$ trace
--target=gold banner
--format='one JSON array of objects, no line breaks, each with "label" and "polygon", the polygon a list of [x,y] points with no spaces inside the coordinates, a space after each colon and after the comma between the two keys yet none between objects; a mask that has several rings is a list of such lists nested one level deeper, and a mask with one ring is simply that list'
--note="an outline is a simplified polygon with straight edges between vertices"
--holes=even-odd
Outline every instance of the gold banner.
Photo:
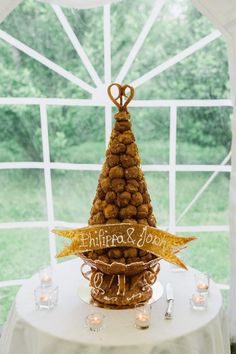
[{"label": "gold banner", "polygon": [[71,244],[65,247],[63,251],[58,254],[58,257],[62,257],[80,253],[90,251],[113,247],[134,247],[142,249],[151,253],[169,262],[177,265],[183,268],[187,269],[184,263],[177,257],[175,253],[184,248],[187,243],[197,238],[194,237],[178,237],[163,230],[138,224],[133,225],[131,224],[109,224],[103,225],[90,226],[73,230],[52,230],[56,234],[68,238],[72,240]]}]

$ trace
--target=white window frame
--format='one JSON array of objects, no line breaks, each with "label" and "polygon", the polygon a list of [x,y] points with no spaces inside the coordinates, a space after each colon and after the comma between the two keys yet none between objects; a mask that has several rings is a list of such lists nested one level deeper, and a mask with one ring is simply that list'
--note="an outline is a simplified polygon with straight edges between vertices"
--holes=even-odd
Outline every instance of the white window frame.
[{"label": "white window frame", "polygon": [[[0,105],[33,105],[39,107],[40,111],[43,158],[43,162],[0,162],[0,170],[9,169],[39,169],[44,171],[47,212],[47,221],[28,221],[4,223],[0,223],[0,229],[35,228],[48,228],[48,238],[51,264],[56,265],[56,243],[55,236],[50,231],[55,227],[77,227],[84,226],[84,224],[73,223],[55,219],[54,215],[51,170],[100,171],[102,164],[94,164],[54,163],[50,161],[50,153],[47,110],[49,106],[97,106],[104,107],[105,115],[105,138],[107,146],[112,128],[112,103],[106,98],[105,89],[111,82],[111,40],[110,17],[110,5],[104,5],[104,19],[103,23],[104,33],[104,84],[102,82],[70,25],[62,9],[56,5],[51,5],[69,39],[88,72],[96,87],[90,85],[59,65],[53,62],[41,54],[2,30],[0,30],[0,38],[39,62],[87,92],[92,95],[90,99],[71,99],[22,97],[16,98],[0,97]],[[229,232],[229,225],[221,225],[178,226],[177,222],[185,215],[220,172],[231,173],[231,167],[228,163],[230,159],[230,152],[219,165],[182,165],[176,164],[176,139],[178,112],[178,107],[233,107],[232,101],[228,99],[204,100],[187,100],[134,100],[129,106],[134,107],[168,107],[170,111],[169,154],[169,164],[159,165],[155,164],[142,166],[144,171],[169,172],[169,222],[168,229],[172,232]],[[176,208],[176,172],[213,172],[177,220],[175,212]],[[135,80],[131,83],[135,88],[145,83],[204,47],[221,36],[220,31],[214,31],[166,61]],[[125,62],[117,76],[116,82],[122,82],[139,52],[161,9],[166,0],[156,0],[153,8],[143,28],[133,46]],[[16,279],[14,280],[0,281],[0,288],[24,284],[25,279]],[[220,288],[225,289],[230,287],[226,284],[218,284]],[[159,227],[167,228],[166,224]]]}]

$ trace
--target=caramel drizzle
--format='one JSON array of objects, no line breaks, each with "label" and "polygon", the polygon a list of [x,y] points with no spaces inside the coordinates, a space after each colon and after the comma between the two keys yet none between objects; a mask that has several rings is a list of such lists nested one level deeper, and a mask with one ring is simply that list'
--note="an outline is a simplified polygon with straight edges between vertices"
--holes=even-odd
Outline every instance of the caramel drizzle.
[{"label": "caramel drizzle", "polygon": [[96,293],[96,295],[99,293],[104,294],[105,292],[105,290],[101,288],[103,281],[103,273],[99,272],[97,272],[94,277],[93,281],[94,283],[94,288],[96,289],[94,289]]}]

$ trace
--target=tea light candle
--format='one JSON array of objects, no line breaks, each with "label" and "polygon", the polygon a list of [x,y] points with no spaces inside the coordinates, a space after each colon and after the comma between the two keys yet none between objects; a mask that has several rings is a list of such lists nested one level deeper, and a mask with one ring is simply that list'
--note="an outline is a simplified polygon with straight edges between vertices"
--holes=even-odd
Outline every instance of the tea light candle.
[{"label": "tea light candle", "polygon": [[208,284],[201,282],[197,284],[197,285],[198,290],[202,290],[200,289],[207,290],[208,288]]},{"label": "tea light candle", "polygon": [[39,299],[41,303],[41,304],[45,304],[48,303],[49,298],[48,294],[41,294],[39,298]]},{"label": "tea light candle", "polygon": [[44,268],[39,271],[39,273],[40,283],[42,287],[51,287],[53,282],[52,275],[52,269],[49,265],[49,267]]},{"label": "tea light candle", "polygon": [[48,275],[46,275],[42,277],[41,280],[41,285],[44,286],[51,286],[52,282],[52,278]]},{"label": "tea light candle", "polygon": [[103,316],[98,314],[91,314],[86,317],[86,319],[87,325],[90,330],[90,331],[97,332],[102,328],[103,324]]},{"label": "tea light candle", "polygon": [[207,305],[207,300],[206,295],[197,293],[198,294],[193,294],[190,303],[191,301],[191,305],[194,310],[202,310],[206,309]]},{"label": "tea light candle", "polygon": [[150,317],[147,313],[143,312],[145,313],[138,313],[136,316],[135,321],[135,325],[137,328],[144,329],[148,328],[150,324]]},{"label": "tea light candle", "polygon": [[57,286],[47,287],[47,288],[39,286],[34,291],[35,301],[35,305],[37,310],[47,310],[52,309],[57,305],[58,299],[58,288]]},{"label": "tea light candle", "polygon": [[209,286],[209,278],[208,274],[202,273],[198,273],[200,274],[195,274],[195,279],[196,289],[198,293],[203,294],[208,294]]}]

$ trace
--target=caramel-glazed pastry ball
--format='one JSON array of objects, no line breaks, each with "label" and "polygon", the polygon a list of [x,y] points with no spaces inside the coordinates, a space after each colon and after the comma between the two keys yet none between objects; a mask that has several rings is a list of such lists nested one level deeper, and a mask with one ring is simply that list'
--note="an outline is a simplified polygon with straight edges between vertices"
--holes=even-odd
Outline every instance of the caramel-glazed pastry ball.
[{"label": "caramel-glazed pastry ball", "polygon": [[126,258],[133,257],[137,257],[138,255],[138,249],[136,248],[125,248],[124,251],[124,257]]},{"label": "caramel-glazed pastry ball", "polygon": [[109,173],[109,169],[110,171],[108,164],[105,162],[103,165],[101,174],[102,174],[103,177],[107,177]]},{"label": "caramel-glazed pastry ball", "polygon": [[134,219],[123,219],[122,223],[136,224],[137,224],[137,221]]},{"label": "caramel-glazed pastry ball", "polygon": [[105,177],[107,178],[101,178],[100,181],[101,187],[104,193],[107,193],[110,189],[110,182],[111,182],[109,178],[110,177]]},{"label": "caramel-glazed pastry ball", "polygon": [[142,260],[138,257],[129,257],[131,258],[127,258],[127,264],[136,263],[134,262],[139,262]]},{"label": "caramel-glazed pastry ball", "polygon": [[108,253],[108,257],[112,259],[116,259],[124,257],[123,256],[123,251],[119,248],[111,248],[113,249],[109,249]]},{"label": "caramel-glazed pastry ball", "polygon": [[137,210],[135,206],[131,205],[126,206],[128,207],[122,208],[120,210],[120,217],[123,219],[129,219],[136,215],[137,214]]},{"label": "caramel-glazed pastry ball", "polygon": [[106,160],[107,158],[107,165],[108,163],[109,167],[113,167],[119,164],[120,160],[120,156],[118,155],[112,154],[108,154]]},{"label": "caramel-glazed pastry ball", "polygon": [[148,252],[144,250],[140,249],[139,250],[139,256],[141,257],[147,255]]},{"label": "caramel-glazed pastry ball", "polygon": [[147,253],[145,256],[141,257],[141,260],[144,262],[148,262],[152,260],[153,258],[151,253]]},{"label": "caramel-glazed pastry ball", "polygon": [[123,192],[125,188],[126,181],[125,180],[120,178],[115,178],[117,179],[112,179],[111,182],[111,187],[113,191],[117,193],[119,192]]},{"label": "caramel-glazed pastry ball", "polygon": [[98,258],[98,260],[102,261],[102,262],[110,264],[108,263],[110,263],[110,259],[106,256],[104,255],[100,255]]},{"label": "caramel-glazed pastry ball", "polygon": [[128,179],[134,179],[139,178],[139,171],[138,167],[134,166],[132,167],[126,168],[125,171],[125,178]]},{"label": "caramel-glazed pastry ball", "polygon": [[99,199],[97,199],[94,204],[94,207],[96,211],[100,211],[104,210],[105,206],[106,208],[107,203],[106,201]]},{"label": "caramel-glazed pastry ball", "polygon": [[138,222],[139,224],[148,225],[149,225],[148,220],[146,219],[139,219]]},{"label": "caramel-glazed pastry ball", "polygon": [[136,144],[132,143],[131,144],[127,146],[127,151],[126,151],[128,155],[130,155],[134,157],[135,157],[138,152],[138,150]]},{"label": "caramel-glazed pastry ball", "polygon": [[130,116],[129,112],[124,111],[121,111],[117,112],[114,116],[114,118],[117,119],[115,120],[119,122],[122,121],[130,121]]},{"label": "caramel-glazed pastry ball", "polygon": [[105,199],[107,203],[110,203],[115,201],[117,196],[115,192],[114,191],[110,191],[106,193]]},{"label": "caramel-glazed pastry ball", "polygon": [[97,255],[101,255],[104,254],[105,250],[106,249],[100,249],[95,251],[94,251]]},{"label": "caramel-glazed pastry ball", "polygon": [[151,199],[150,200],[150,196],[148,192],[145,192],[143,195],[143,202],[146,203],[150,203]]},{"label": "caramel-glazed pastry ball", "polygon": [[116,205],[112,204],[108,204],[105,208],[104,210],[104,214],[107,219],[114,218],[116,218],[118,216],[119,210]]},{"label": "caramel-glazed pastry ball", "polygon": [[94,225],[97,224],[104,224],[106,220],[105,219],[104,214],[101,212],[99,212],[95,214],[90,218],[90,224]]},{"label": "caramel-glazed pastry ball", "polygon": [[154,215],[152,213],[152,215],[148,217],[148,221],[149,225],[155,227],[156,225],[156,219]]},{"label": "caramel-glazed pastry ball", "polygon": [[148,217],[148,206],[147,204],[144,204],[140,205],[137,209],[137,215],[139,219],[144,219]]},{"label": "caramel-glazed pastry ball", "polygon": [[122,121],[118,122],[118,120],[115,124],[115,129],[120,132],[123,132],[130,129],[131,127],[131,122],[129,121]]},{"label": "caramel-glazed pastry ball", "polygon": [[125,168],[134,166],[136,163],[135,158],[129,155],[125,154],[124,154],[120,156],[120,162],[123,167],[125,167]]},{"label": "caramel-glazed pastry ball", "polygon": [[125,133],[119,135],[118,137],[118,141],[122,143],[128,145],[126,144],[130,144],[133,143],[135,139],[133,133],[131,131],[128,131],[124,132]]},{"label": "caramel-glazed pastry ball", "polygon": [[119,194],[118,193],[117,200],[117,205],[120,207],[124,207],[128,205],[131,198],[131,193],[130,193],[126,191],[123,192]]},{"label": "caramel-glazed pastry ball", "polygon": [[111,179],[118,178],[123,178],[124,174],[124,172],[123,168],[119,166],[114,166],[116,167],[113,167],[110,169],[109,176]]},{"label": "caramel-glazed pastry ball", "polygon": [[126,145],[122,143],[121,143],[116,139],[115,138],[112,142],[111,140],[110,149],[113,154],[117,154],[124,153],[126,150]]},{"label": "caramel-glazed pastry ball", "polygon": [[97,188],[96,198],[97,197],[101,199],[104,199],[105,197],[105,193],[102,188],[100,184],[99,184]]},{"label": "caramel-glazed pastry ball", "polygon": [[139,191],[140,193],[144,193],[145,192],[147,188],[146,187],[146,182],[143,180],[142,179],[139,183]]},{"label": "caramel-glazed pastry ball", "polygon": [[126,191],[130,192],[131,193],[137,192],[139,187],[139,183],[134,179],[130,179],[127,181],[127,185],[125,187]]},{"label": "caramel-glazed pastry ball", "polygon": [[114,259],[111,259],[111,263],[114,262],[125,264],[126,264],[126,261],[124,257],[120,258]]},{"label": "caramel-glazed pastry ball", "polygon": [[108,219],[106,222],[106,224],[116,224],[120,223],[120,220],[118,219],[110,218],[112,219]]},{"label": "caramel-glazed pastry ball", "polygon": [[87,256],[89,259],[96,260],[97,258],[97,256],[95,252],[91,251],[90,253],[89,251]]},{"label": "caramel-glazed pastry ball", "polygon": [[132,195],[131,204],[135,206],[138,206],[142,204],[143,202],[143,198],[141,193],[139,192],[137,192]]}]

